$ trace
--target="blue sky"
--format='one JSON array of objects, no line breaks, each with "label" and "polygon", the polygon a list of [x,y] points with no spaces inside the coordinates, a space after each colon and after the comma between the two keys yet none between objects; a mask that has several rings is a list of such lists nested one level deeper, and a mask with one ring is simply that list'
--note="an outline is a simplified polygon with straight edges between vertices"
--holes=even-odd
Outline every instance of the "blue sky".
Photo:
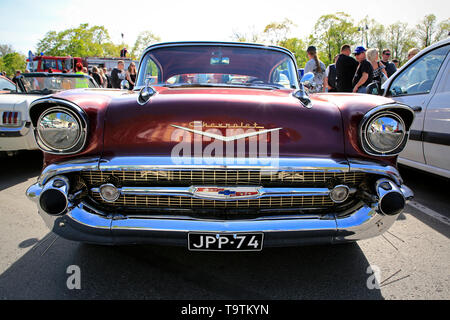
[{"label": "blue sky", "polygon": [[109,31],[113,41],[118,43],[121,39],[121,32],[125,35],[124,41],[133,46],[138,33],[145,30],[150,30],[161,37],[163,41],[196,40],[212,40],[229,41],[233,31],[262,30],[268,23],[289,18],[297,24],[292,36],[302,37],[311,33],[314,24],[321,15],[341,11],[348,13],[357,21],[368,15],[381,23],[388,24],[398,21],[408,22],[411,26],[417,24],[424,15],[432,13],[436,15],[439,21],[450,17],[450,0],[428,0],[424,1],[410,0],[384,0],[380,1],[356,0],[333,1],[327,0],[312,1],[288,0],[279,1],[247,0],[215,0],[127,1],[61,0],[57,1],[49,0],[32,1],[28,0],[0,0],[0,44],[10,44],[17,50],[25,54],[30,50],[34,50],[38,41],[50,30],[60,31],[86,22],[92,25],[104,25]]}]

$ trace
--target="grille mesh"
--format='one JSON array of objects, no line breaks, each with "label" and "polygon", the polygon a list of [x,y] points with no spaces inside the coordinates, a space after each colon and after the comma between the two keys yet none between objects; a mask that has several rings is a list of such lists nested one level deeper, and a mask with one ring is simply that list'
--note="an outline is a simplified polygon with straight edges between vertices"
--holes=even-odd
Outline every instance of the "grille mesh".
[{"label": "grille mesh", "polygon": [[338,179],[343,183],[351,185],[359,184],[365,176],[365,173],[359,172],[348,172],[344,173],[336,172],[312,171],[270,171],[248,170],[163,170],[141,171],[85,171],[81,173],[84,180],[91,186],[99,185],[113,177],[119,180],[122,185],[145,185],[163,183],[173,183],[189,185],[199,184],[204,185],[264,185],[277,183],[282,184],[322,184],[331,179]]}]

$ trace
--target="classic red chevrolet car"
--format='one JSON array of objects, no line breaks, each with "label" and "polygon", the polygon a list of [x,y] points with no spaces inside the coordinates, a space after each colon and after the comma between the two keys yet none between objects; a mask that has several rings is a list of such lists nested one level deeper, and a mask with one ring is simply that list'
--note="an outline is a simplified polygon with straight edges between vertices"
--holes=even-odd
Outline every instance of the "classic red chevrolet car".
[{"label": "classic red chevrolet car", "polygon": [[414,116],[412,108],[383,97],[361,94],[309,94],[298,77],[295,59],[292,53],[280,47],[238,43],[186,42],[157,44],[149,47],[142,53],[135,90],[77,89],[36,100],[29,109],[37,143],[45,154],[44,169],[37,182],[28,189],[27,196],[37,203],[39,212],[51,230],[64,238],[91,243],[110,244],[152,243],[184,246],[192,250],[260,250],[264,247],[349,242],[380,235],[392,225],[413,193],[404,185],[396,167],[396,156],[405,146]]}]

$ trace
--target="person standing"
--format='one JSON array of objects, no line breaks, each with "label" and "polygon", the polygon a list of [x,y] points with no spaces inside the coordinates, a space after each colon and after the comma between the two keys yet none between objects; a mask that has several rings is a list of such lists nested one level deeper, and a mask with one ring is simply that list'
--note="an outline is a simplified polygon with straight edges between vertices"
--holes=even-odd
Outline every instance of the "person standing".
[{"label": "person standing", "polygon": [[325,73],[324,84],[324,93],[326,89],[329,92],[337,92],[336,77],[336,62],[339,56],[340,55],[336,55],[334,58],[334,64],[330,64],[327,68]]},{"label": "person standing", "polygon": [[136,79],[136,67],[134,62],[131,62],[126,73],[126,80],[129,82],[130,86],[129,90],[132,90],[134,87]]},{"label": "person standing", "polygon": [[92,77],[98,85],[99,87],[103,87],[103,80],[99,72],[99,69],[95,66],[93,66],[92,69]]},{"label": "person standing", "polygon": [[75,74],[80,74],[84,75],[83,68],[83,67],[82,63],[78,62],[75,67]]},{"label": "person standing", "polygon": [[392,74],[394,74],[395,73],[397,69],[394,63],[390,62],[389,60],[391,56],[391,51],[388,49],[384,49],[382,52],[382,56],[381,63],[385,66],[388,79]]},{"label": "person standing", "polygon": [[106,79],[106,84],[105,88],[112,88],[112,83],[111,78],[109,73],[108,75],[108,71],[106,67],[103,67],[103,72]]},{"label": "person standing", "polygon": [[112,70],[111,73],[111,82],[112,88],[115,88],[120,89],[120,85],[121,81],[125,80],[124,63],[124,61],[123,60],[119,60],[117,64],[117,67]]},{"label": "person standing", "polygon": [[352,92],[354,93],[358,92],[359,93],[366,93],[366,88],[373,80],[373,68],[369,61],[367,61],[366,56],[366,50],[363,46],[359,46],[354,50],[355,57],[359,64],[356,71],[352,82],[353,88]]},{"label": "person standing", "polygon": [[316,86],[311,92],[321,92],[324,84],[325,70],[326,69],[325,64],[318,59],[316,47],[312,46],[308,46],[307,53],[309,60],[306,64],[304,70],[305,74],[311,71],[314,75],[313,81]]},{"label": "person standing", "polygon": [[18,82],[19,77],[21,76],[21,72],[20,70],[16,70],[15,75],[12,80],[16,85]]},{"label": "person standing", "polygon": [[379,59],[379,53],[377,49],[375,48],[371,48],[373,49],[368,49],[366,54],[367,58],[367,60],[371,63],[373,70],[373,81],[377,81],[380,86],[388,78],[385,65],[381,63],[378,59]]},{"label": "person standing", "polygon": [[412,48],[408,51],[407,60],[409,60],[419,52],[419,49],[415,48]]},{"label": "person standing", "polygon": [[341,48],[341,53],[340,53],[336,62],[336,87],[338,92],[352,92],[353,87],[352,85],[352,81],[359,63],[355,59],[350,56],[351,52],[350,45],[344,44]]}]

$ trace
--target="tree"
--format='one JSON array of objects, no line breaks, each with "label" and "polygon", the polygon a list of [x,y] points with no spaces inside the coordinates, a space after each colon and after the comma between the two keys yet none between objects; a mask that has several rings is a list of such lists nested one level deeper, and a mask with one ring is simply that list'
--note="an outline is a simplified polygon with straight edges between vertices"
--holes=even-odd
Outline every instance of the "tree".
[{"label": "tree", "polygon": [[306,63],[308,59],[307,57],[306,50],[306,46],[305,41],[302,40],[298,38],[290,38],[280,42],[279,45],[289,50],[295,55],[297,64],[299,68],[303,68]]},{"label": "tree", "polygon": [[20,70],[23,72],[26,67],[26,57],[20,53],[14,52],[13,53],[9,53],[3,56],[1,59],[2,60],[0,64],[2,69],[1,71],[5,71],[9,77],[15,76],[14,75],[16,71],[16,70]]},{"label": "tree", "polygon": [[84,57],[89,56],[118,56],[121,46],[112,43],[108,32],[106,28],[102,26],[94,26],[90,27],[87,23],[74,28],[67,29],[60,32],[50,31],[37,43],[37,52],[43,52],[48,55],[61,56],[67,55]]},{"label": "tree", "polygon": [[296,26],[292,21],[286,18],[281,22],[272,22],[267,25],[266,26],[263,32],[263,34],[267,42],[271,44],[278,45],[283,41],[287,39],[288,35],[290,32],[292,27]]},{"label": "tree", "polygon": [[342,12],[338,12],[335,14],[322,15],[315,24],[313,33],[309,39],[311,44],[317,44],[321,51],[325,51],[325,56],[322,56],[322,61],[327,64],[332,63],[334,56],[340,52],[340,47],[344,44],[354,44],[359,29],[353,24],[352,18],[347,14]]},{"label": "tree", "polygon": [[422,48],[424,48],[428,46],[432,43],[432,38],[436,31],[437,31],[436,22],[436,16],[433,14],[429,14],[431,15],[426,15],[420,22],[420,23],[416,25],[417,34],[417,38]]},{"label": "tree", "polygon": [[144,31],[140,33],[139,33],[132,50],[132,54],[137,57],[139,57],[142,53],[145,48],[151,44],[157,42],[161,41],[161,38],[150,31]]},{"label": "tree", "polygon": [[450,18],[443,21],[441,21],[438,25],[434,40],[436,42],[444,39],[450,36]]},{"label": "tree", "polygon": [[0,44],[0,57],[7,55],[5,54],[13,53],[14,51],[11,45],[7,44]]},{"label": "tree", "polygon": [[[357,24],[364,27],[365,45],[369,48],[377,48],[380,53],[383,49],[386,48],[387,43],[386,38],[386,29],[384,26],[373,19],[369,19],[367,15],[366,17]],[[368,29],[365,29],[366,25]]]},{"label": "tree", "polygon": [[258,32],[255,30],[255,26],[252,26],[249,30],[248,32],[244,32],[235,30],[232,31],[232,33],[231,37],[232,41],[242,42],[253,43],[260,43],[264,41],[263,38],[262,34]]},{"label": "tree", "polygon": [[410,49],[417,46],[417,44],[414,39],[415,37],[415,30],[409,29],[407,23],[397,22],[388,26],[386,31],[387,45],[392,51],[393,57],[398,58],[401,62],[405,61],[407,52]]}]

